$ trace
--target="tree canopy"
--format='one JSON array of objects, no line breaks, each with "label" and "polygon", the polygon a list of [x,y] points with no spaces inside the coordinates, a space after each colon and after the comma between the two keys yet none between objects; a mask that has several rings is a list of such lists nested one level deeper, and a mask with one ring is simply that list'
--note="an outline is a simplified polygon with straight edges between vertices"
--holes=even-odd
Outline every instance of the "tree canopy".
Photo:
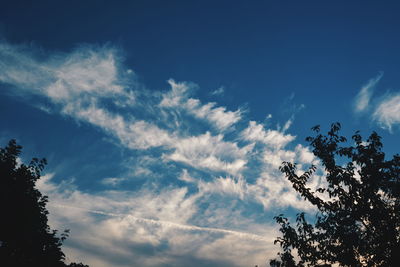
[{"label": "tree canopy", "polygon": [[325,185],[315,191],[308,187],[309,178],[317,171],[317,166],[312,166],[303,175],[298,175],[295,163],[283,162],[280,169],[292,184],[294,189],[306,200],[316,207],[317,211],[314,223],[309,223],[304,213],[299,213],[294,226],[282,214],[275,217],[282,234],[275,242],[281,246],[282,252],[278,252],[278,259],[270,260],[270,266],[276,267],[291,266],[355,266],[398,266],[400,254],[400,155],[395,155],[390,159],[386,161],[380,136],[375,131],[364,140],[358,131],[352,137],[352,143],[346,146],[348,140],[339,134],[341,127],[339,123],[333,123],[328,134],[321,134],[319,126],[311,128],[316,132],[315,136],[306,139],[310,144],[313,153],[320,161],[319,166],[324,168]]},{"label": "tree canopy", "polygon": [[68,231],[58,234],[57,230],[53,230],[49,227],[48,222],[46,204],[48,200],[47,196],[42,195],[40,191],[35,188],[35,183],[41,176],[41,172],[46,164],[46,159],[41,159],[33,158],[31,162],[27,165],[18,162],[18,158],[21,152],[22,147],[17,144],[15,140],[11,140],[5,148],[0,148],[0,209],[1,213],[0,226],[0,261],[2,266],[17,267],[37,266],[50,267],[79,266],[83,267],[88,265],[72,263],[68,265],[64,263],[65,256],[61,249],[62,244],[68,235]]}]

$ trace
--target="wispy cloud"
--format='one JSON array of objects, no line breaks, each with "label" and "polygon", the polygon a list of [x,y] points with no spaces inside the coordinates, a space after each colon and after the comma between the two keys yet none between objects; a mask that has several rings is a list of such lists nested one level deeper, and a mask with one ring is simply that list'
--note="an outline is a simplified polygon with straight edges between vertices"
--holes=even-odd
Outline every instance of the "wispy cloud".
[{"label": "wispy cloud", "polygon": [[101,182],[102,184],[107,185],[115,186],[126,180],[126,178],[112,177],[106,177],[108,178],[103,178]]},{"label": "wispy cloud", "polygon": [[286,134],[277,130],[270,130],[272,129],[265,130],[263,125],[254,121],[250,121],[247,128],[244,129],[241,133],[241,137],[245,140],[256,142],[260,142],[266,145],[275,147],[276,148],[283,148],[289,143],[294,140],[295,137],[289,134]]},{"label": "wispy cloud", "polygon": [[[146,191],[133,193],[124,191],[110,191],[95,195],[65,188],[52,182],[53,173],[44,177],[38,184],[39,189],[49,196],[51,200],[49,206],[51,223],[56,227],[73,227],[73,233],[66,244],[66,249],[71,251],[70,260],[80,260],[80,253],[86,253],[85,262],[92,264],[120,266],[129,266],[141,264],[148,266],[162,266],[166,264],[177,266],[185,266],[185,257],[190,257],[196,262],[207,260],[214,265],[240,266],[248,264],[262,264],[265,260],[266,254],[272,256],[276,251],[272,244],[277,232],[277,226],[254,223],[238,214],[234,216],[226,214],[222,217],[224,223],[245,225],[247,230],[234,230],[221,227],[199,226],[189,222],[199,207],[196,201],[198,195],[188,196],[186,188],[165,189],[159,192]],[[205,210],[208,220],[222,220],[211,206],[211,210]],[[76,243],[80,246],[76,250]],[[113,261],[117,257],[119,261]],[[266,247],[271,250],[265,251]]]},{"label": "wispy cloud", "polygon": [[383,76],[383,72],[380,72],[377,76],[371,79],[364,85],[361,88],[354,100],[354,111],[356,112],[360,112],[365,111],[368,107],[369,106],[371,97],[372,97],[373,91],[375,87],[381,79]]},{"label": "wispy cloud", "polygon": [[400,123],[400,93],[396,93],[398,94],[391,94],[385,97],[377,106],[373,114],[373,119],[379,123],[382,127],[391,131],[393,126]]},{"label": "wispy cloud", "polygon": [[387,93],[379,97],[371,104],[371,100],[373,93],[374,89],[383,76],[383,72],[380,72],[377,76],[369,80],[361,89],[354,101],[354,108],[355,112],[361,112],[369,110],[369,115],[371,119],[375,122],[382,128],[392,132],[394,126],[400,123],[400,93]]},{"label": "wispy cloud", "polygon": [[187,83],[177,83],[171,79],[167,82],[171,85],[171,91],[163,95],[163,98],[160,104],[161,107],[165,107],[169,108],[180,109],[184,111],[197,118],[205,120],[209,122],[213,125],[219,130],[225,130],[227,129],[236,123],[241,120],[242,111],[239,109],[235,111],[229,111],[224,107],[217,107],[217,103],[211,102],[206,104],[202,104],[200,100],[189,97],[190,96],[189,92],[193,89],[194,85]]},{"label": "wispy cloud", "polygon": [[219,177],[211,182],[207,182],[199,181],[199,188],[200,192],[207,193],[224,194],[233,195],[238,197],[242,199],[249,196],[248,191],[248,185],[245,180],[241,177],[236,178],[232,177]]},{"label": "wispy cloud", "polygon": [[216,171],[222,171],[233,174],[236,174],[244,168],[247,162],[246,158],[247,154],[253,149],[251,145],[240,148],[236,143],[224,141],[222,133],[216,136],[212,136],[209,132],[198,136],[182,139],[178,141],[175,146],[175,151],[171,154],[164,157],[177,162],[182,162],[197,168],[204,168]]},{"label": "wispy cloud", "polygon": [[[71,182],[54,183],[49,174],[39,184],[39,188],[50,196],[52,223],[56,229],[71,228],[74,233],[66,245],[77,260],[89,262],[79,258],[85,256],[94,266],[132,266],[132,262],[137,265],[154,266],[185,266],[194,259],[204,265],[226,266],[249,265],[251,259],[256,259],[253,265],[265,263],[266,257],[266,240],[272,240],[276,235],[276,228],[269,225],[257,214],[248,218],[244,214],[250,207],[267,211],[279,207],[292,207],[305,210],[311,210],[292,189],[290,184],[277,169],[283,160],[297,161],[300,170],[316,161],[311,152],[301,145],[293,146],[294,135],[286,133],[291,123],[293,116],[282,129],[269,127],[259,122],[249,120],[242,109],[230,110],[213,102],[203,102],[194,95],[201,88],[193,83],[168,80],[168,89],[160,91],[148,90],[138,82],[133,71],[123,65],[122,51],[108,46],[82,46],[68,53],[49,53],[45,56],[39,56],[30,48],[0,43],[0,82],[10,85],[13,91],[23,95],[35,95],[49,103],[46,109],[49,114],[66,116],[99,129],[127,150],[136,153],[140,159],[126,160],[133,170],[129,174],[106,177],[93,177],[93,181],[109,189],[85,194]],[[143,183],[133,188],[121,190],[122,185],[141,175]],[[312,186],[317,187],[320,177],[316,176]],[[297,112],[301,107],[295,107],[293,113]]]},{"label": "wispy cloud", "polygon": [[218,88],[210,93],[210,95],[216,96],[220,96],[224,94],[225,90],[226,89],[222,86]]},{"label": "wispy cloud", "polygon": [[260,235],[237,231],[229,230],[221,228],[203,227],[192,225],[182,224],[169,221],[165,221],[145,218],[137,217],[133,216],[129,214],[122,214],[105,212],[98,210],[90,210],[75,206],[70,206],[62,204],[52,203],[49,205],[52,207],[64,209],[77,209],[91,214],[108,216],[110,217],[125,218],[135,223],[137,222],[169,228],[173,228],[181,230],[192,231],[199,231],[213,233],[231,234],[243,239],[247,239],[257,241],[270,242],[274,240]]}]

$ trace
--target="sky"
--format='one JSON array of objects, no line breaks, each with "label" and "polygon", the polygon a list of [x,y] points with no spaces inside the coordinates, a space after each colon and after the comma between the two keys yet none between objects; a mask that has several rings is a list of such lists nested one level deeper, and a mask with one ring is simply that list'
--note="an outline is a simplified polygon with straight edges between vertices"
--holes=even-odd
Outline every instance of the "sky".
[{"label": "sky", "polygon": [[[27,162],[33,157],[46,157],[48,164],[37,187],[49,197],[49,222],[53,229],[70,229],[70,235],[63,247],[68,261],[83,262],[95,267],[162,266],[264,266],[280,249],[272,243],[280,232],[272,217],[282,213],[291,217],[302,211],[312,214],[316,210],[298,197],[279,170],[282,161],[298,162],[299,172],[318,162],[303,139],[312,134],[310,128],[318,124],[326,131],[334,121],[343,124],[342,134],[350,136],[358,129],[364,137],[374,131],[383,137],[384,149],[388,156],[397,153],[400,128],[400,63],[399,4],[394,1],[79,1],[2,1],[0,12],[0,141],[2,147],[13,137],[24,147],[20,160]],[[320,167],[309,183],[312,189],[324,184],[323,171]]]}]

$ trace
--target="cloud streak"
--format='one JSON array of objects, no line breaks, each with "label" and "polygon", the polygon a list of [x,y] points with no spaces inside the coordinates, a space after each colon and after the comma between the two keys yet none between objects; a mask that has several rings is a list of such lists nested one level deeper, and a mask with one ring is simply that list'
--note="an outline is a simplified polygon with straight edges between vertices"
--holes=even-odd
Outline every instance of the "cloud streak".
[{"label": "cloud streak", "polygon": [[368,109],[373,92],[374,89],[383,76],[383,72],[380,72],[377,76],[369,80],[366,84],[362,86],[354,101],[354,109],[356,113],[364,112],[367,108]]},{"label": "cloud streak", "polygon": [[225,92],[225,88],[222,86],[217,89],[211,92],[210,95],[215,96],[222,96]]},{"label": "cloud streak", "polygon": [[244,232],[236,231],[226,229],[207,227],[201,227],[193,225],[189,225],[176,223],[168,221],[164,221],[145,218],[136,217],[129,214],[120,214],[100,211],[98,210],[90,210],[78,207],[65,205],[63,204],[51,203],[48,205],[59,208],[76,209],[84,211],[90,213],[108,216],[121,218],[125,218],[125,217],[129,220],[136,222],[143,222],[149,224],[158,225],[166,227],[170,227],[175,228],[182,230],[193,231],[203,231],[213,233],[221,233],[234,235],[240,238],[258,241],[270,242],[274,240],[273,239],[258,235]]}]

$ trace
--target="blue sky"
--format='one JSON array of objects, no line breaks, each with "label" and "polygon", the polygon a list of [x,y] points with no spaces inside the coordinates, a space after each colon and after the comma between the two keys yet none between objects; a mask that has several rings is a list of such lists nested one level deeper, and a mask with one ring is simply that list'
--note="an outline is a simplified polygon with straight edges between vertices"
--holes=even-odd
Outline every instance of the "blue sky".
[{"label": "blue sky", "polygon": [[[365,135],[376,130],[384,139],[387,154],[398,153],[400,115],[400,81],[398,77],[400,66],[399,4],[388,1],[303,1],[124,1],[117,3],[106,1],[10,1],[2,4],[0,13],[0,140],[3,146],[12,137],[25,147],[22,160],[43,156],[50,161],[38,186],[49,197],[50,223],[56,229],[72,229],[64,248],[69,261],[84,261],[92,266],[262,266],[279,250],[272,242],[279,233],[272,217],[280,213],[294,214],[298,211],[314,212],[311,207],[298,198],[277,168],[283,160],[298,162],[301,170],[318,163],[304,141],[312,126],[320,123],[326,130],[332,122],[341,121],[344,134],[351,135],[356,129]],[[320,171],[311,182],[311,188],[324,182]]]}]

